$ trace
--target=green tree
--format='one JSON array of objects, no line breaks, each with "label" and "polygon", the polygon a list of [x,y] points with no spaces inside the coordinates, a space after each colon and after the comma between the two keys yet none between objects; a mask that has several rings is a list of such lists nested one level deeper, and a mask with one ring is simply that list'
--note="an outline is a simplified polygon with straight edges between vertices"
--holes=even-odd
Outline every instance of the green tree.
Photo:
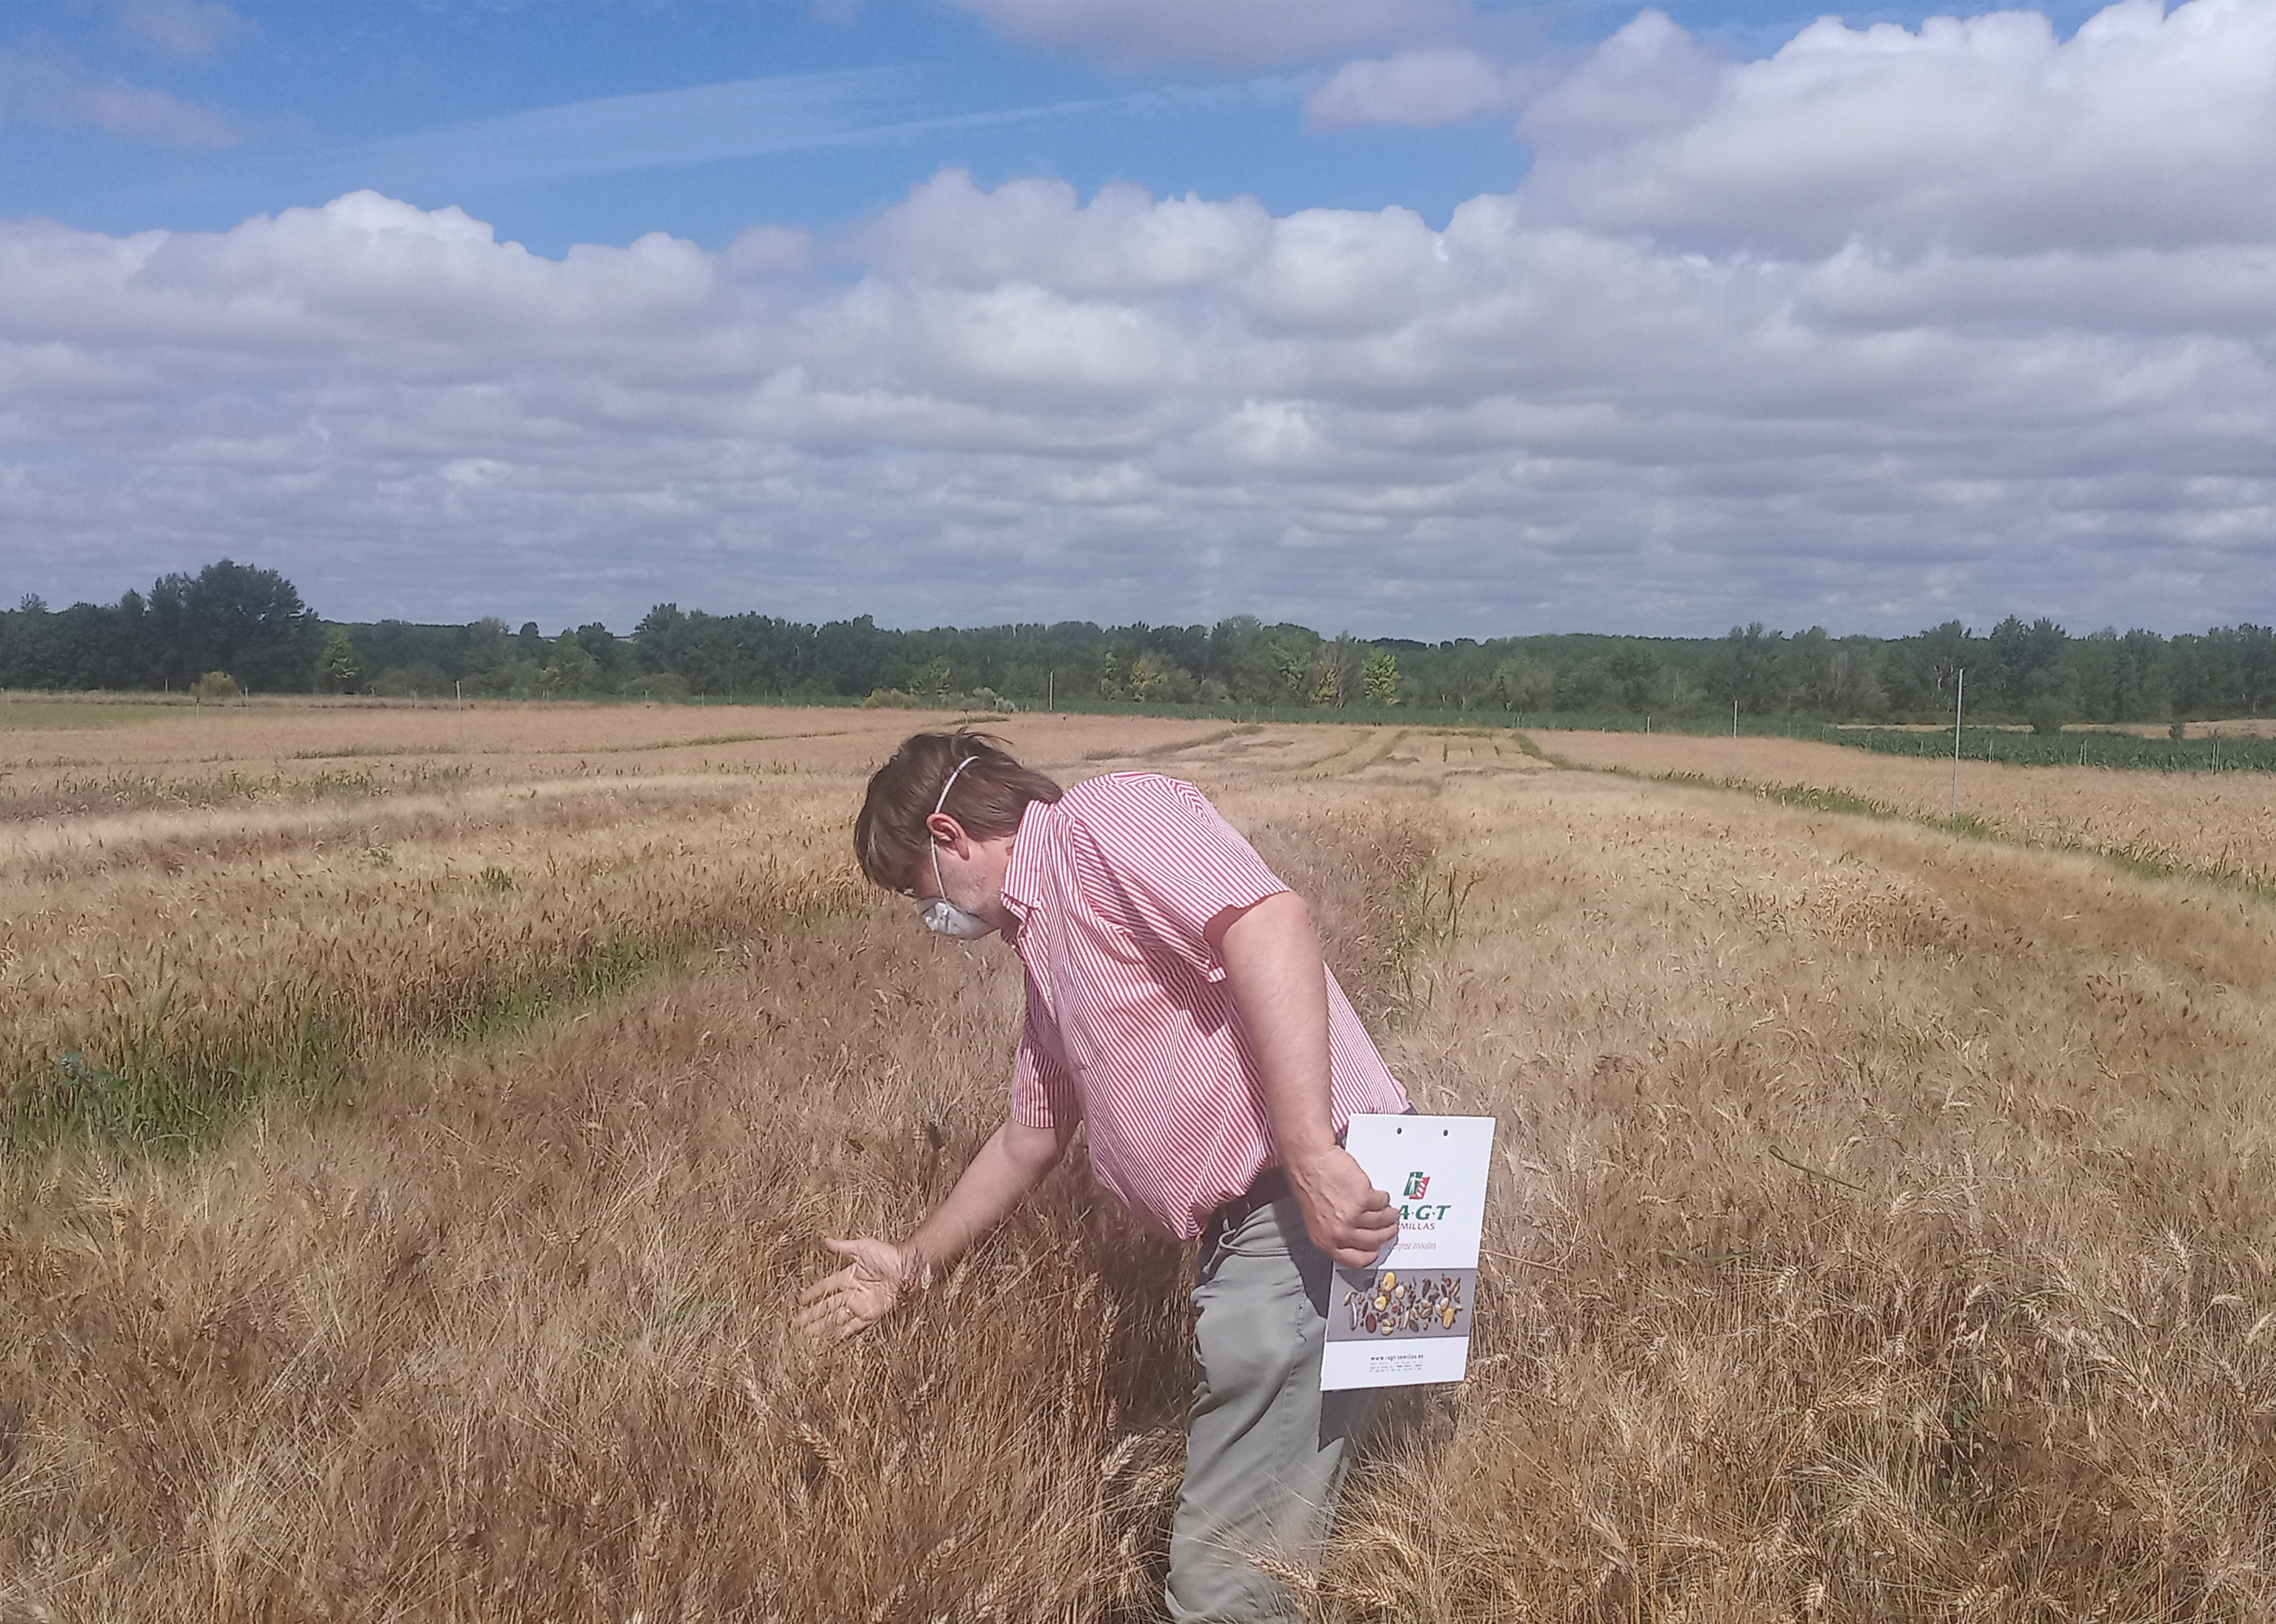
[{"label": "green tree", "polygon": [[1652,691],[1660,673],[1659,662],[1647,649],[1631,644],[1622,648],[1610,658],[1606,668],[1624,708],[1631,712],[1643,712],[1650,703]]},{"label": "green tree", "polygon": [[1881,708],[1884,697],[1874,676],[1874,650],[1870,639],[1835,639],[1822,627],[1813,627],[1791,639],[1789,652],[1791,682],[1791,700],[1801,708],[1823,716],[1851,716],[1872,713]]},{"label": "green tree", "polygon": [[1272,641],[1268,649],[1278,698],[1301,704],[1310,701],[1307,687],[1313,673],[1318,647],[1318,638],[1286,635]]},{"label": "green tree", "polygon": [[1398,704],[1399,676],[1396,656],[1390,650],[1379,648],[1371,652],[1365,659],[1361,671],[1366,704],[1377,708],[1389,708]]},{"label": "green tree", "polygon": [[1211,628],[1198,671],[1205,692],[1214,681],[1217,689],[1207,697],[1270,700],[1275,685],[1274,663],[1262,623],[1253,615],[1238,615],[1221,620]]},{"label": "green tree", "polygon": [[1890,707],[1900,712],[1950,716],[1962,670],[1973,674],[1967,688],[1978,703],[1983,699],[1988,656],[1980,639],[1971,637],[1964,622],[1953,620],[1880,647],[1879,678]]},{"label": "green tree", "polygon": [[1735,626],[1707,660],[1705,674],[1710,692],[1723,702],[1736,701],[1743,714],[1753,716],[1773,715],[1784,708],[1786,699],[1783,669],[1788,641],[1783,633],[1767,630],[1761,622],[1753,622],[1743,628]]},{"label": "green tree", "polygon": [[148,602],[148,623],[161,648],[158,675],[186,686],[196,674],[226,669],[248,686],[268,692],[305,691],[312,683],[325,639],[321,624],[289,580],[276,572],[225,559],[204,567],[195,577],[172,573],[156,582]]},{"label": "green tree", "polygon": [[593,660],[599,673],[605,676],[615,675],[626,663],[624,644],[602,623],[595,622],[578,628],[575,635],[579,644]]},{"label": "green tree", "polygon": [[1190,672],[1174,660],[1151,652],[1139,654],[1132,664],[1126,687],[1131,698],[1148,702],[1184,702],[1195,698],[1200,686]]},{"label": "green tree", "polygon": [[319,662],[319,682],[329,692],[340,693],[353,692],[360,678],[361,671],[352,638],[345,626],[333,626],[327,632],[325,648]]},{"label": "green tree", "polygon": [[513,653],[511,633],[502,619],[492,615],[470,623],[467,626],[463,660],[464,668],[469,676],[494,671],[504,665]]},{"label": "green tree", "polygon": [[2028,625],[2012,614],[1992,629],[1986,638],[1991,668],[1983,685],[1983,700],[2014,713],[2030,715],[2048,703],[2063,705],[2063,668],[2069,639],[2067,632],[2051,619],[2043,617]]},{"label": "green tree", "polygon": [[1512,655],[1501,661],[1495,670],[1494,685],[1505,708],[1519,711],[1539,710],[1550,703],[1556,691],[1556,673],[1544,663],[1524,655]]},{"label": "green tree", "polygon": [[582,693],[595,685],[601,675],[599,666],[573,631],[565,630],[552,644],[548,662],[539,673],[539,685],[544,692],[557,697]]},{"label": "green tree", "polygon": [[1432,683],[1426,669],[1414,674],[1424,693],[1437,692],[1441,700],[1451,696],[1459,709],[1478,707],[1496,692],[1497,670],[1492,654],[1484,647],[1464,641],[1455,645],[1460,652],[1442,666],[1438,682]]},{"label": "green tree", "polygon": [[1318,705],[1347,706],[1362,692],[1361,684],[1366,652],[1365,646],[1347,630],[1322,648],[1320,679],[1315,689],[1313,703]]}]

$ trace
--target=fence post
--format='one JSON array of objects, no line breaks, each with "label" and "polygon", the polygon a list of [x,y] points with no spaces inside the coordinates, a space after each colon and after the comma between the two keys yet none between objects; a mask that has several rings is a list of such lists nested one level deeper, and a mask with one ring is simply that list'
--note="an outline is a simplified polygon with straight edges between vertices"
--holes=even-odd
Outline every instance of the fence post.
[{"label": "fence post", "polygon": [[1955,730],[1951,811],[1951,820],[1953,827],[1957,827],[1957,803],[1961,742],[1962,716],[1964,706],[1964,691],[1965,671],[1962,668],[1957,674],[1955,715]]}]

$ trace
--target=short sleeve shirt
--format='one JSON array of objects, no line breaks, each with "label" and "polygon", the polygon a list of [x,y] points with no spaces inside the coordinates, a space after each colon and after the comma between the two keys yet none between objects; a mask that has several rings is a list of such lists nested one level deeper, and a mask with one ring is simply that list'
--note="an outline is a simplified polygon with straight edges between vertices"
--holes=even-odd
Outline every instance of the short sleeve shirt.
[{"label": "short sleeve shirt", "polygon": [[[1157,773],[1117,773],[1082,783],[1055,804],[1031,802],[1022,817],[1004,883],[1003,900],[1018,922],[1010,941],[1026,968],[1026,1009],[1012,1088],[1012,1119],[1037,1128],[1087,1122],[1092,1169],[1100,1184],[1142,1220],[1178,1238],[1199,1235],[1213,1212],[1278,1162],[1262,1084],[1233,998],[1206,933],[1211,921],[1288,889],[1193,786]],[[1331,972],[1327,974],[1332,1126],[1339,1134],[1353,1112],[1402,1112],[1406,1100]]]}]

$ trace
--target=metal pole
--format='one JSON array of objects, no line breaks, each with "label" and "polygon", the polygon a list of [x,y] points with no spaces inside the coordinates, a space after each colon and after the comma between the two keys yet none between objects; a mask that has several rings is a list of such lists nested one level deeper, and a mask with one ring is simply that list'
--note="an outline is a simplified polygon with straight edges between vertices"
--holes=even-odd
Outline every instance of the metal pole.
[{"label": "metal pole", "polygon": [[1733,702],[1732,745],[1730,777],[1731,780],[1735,781],[1737,767],[1738,725],[1739,703],[1735,696]]},{"label": "metal pole", "polygon": [[1957,828],[1957,802],[1961,742],[1961,722],[1964,701],[1964,668],[1959,671],[1956,685],[1955,732],[1951,795],[1951,823]]},{"label": "metal pole", "polygon": [[459,752],[463,762],[467,749],[463,706],[462,681],[454,680],[454,695],[456,703],[459,741]]}]

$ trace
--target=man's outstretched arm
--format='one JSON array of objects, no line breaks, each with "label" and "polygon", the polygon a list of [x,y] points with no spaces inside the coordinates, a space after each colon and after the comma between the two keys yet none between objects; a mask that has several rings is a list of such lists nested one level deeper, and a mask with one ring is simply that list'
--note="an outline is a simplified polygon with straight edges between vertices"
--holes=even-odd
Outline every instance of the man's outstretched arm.
[{"label": "man's outstretched arm", "polygon": [[933,1270],[950,1265],[998,1223],[1043,1179],[1062,1155],[1070,1133],[1054,1128],[1036,1128],[1007,1119],[979,1150],[948,1196],[906,1241],[897,1244],[874,1238],[824,1239],[826,1248],[850,1260],[845,1267],[803,1292],[794,1325],[812,1334],[853,1336],[889,1311],[904,1285],[926,1280]]},{"label": "man's outstretched arm", "polygon": [[1334,1142],[1330,1093],[1328,1016],[1325,967],[1309,911],[1300,897],[1284,891],[1213,923],[1207,933],[1215,947],[1261,1076],[1276,1145],[1314,1242],[1344,1267],[1367,1268],[1398,1231],[1398,1218],[1386,1192],[1377,1190],[1354,1157]]}]

